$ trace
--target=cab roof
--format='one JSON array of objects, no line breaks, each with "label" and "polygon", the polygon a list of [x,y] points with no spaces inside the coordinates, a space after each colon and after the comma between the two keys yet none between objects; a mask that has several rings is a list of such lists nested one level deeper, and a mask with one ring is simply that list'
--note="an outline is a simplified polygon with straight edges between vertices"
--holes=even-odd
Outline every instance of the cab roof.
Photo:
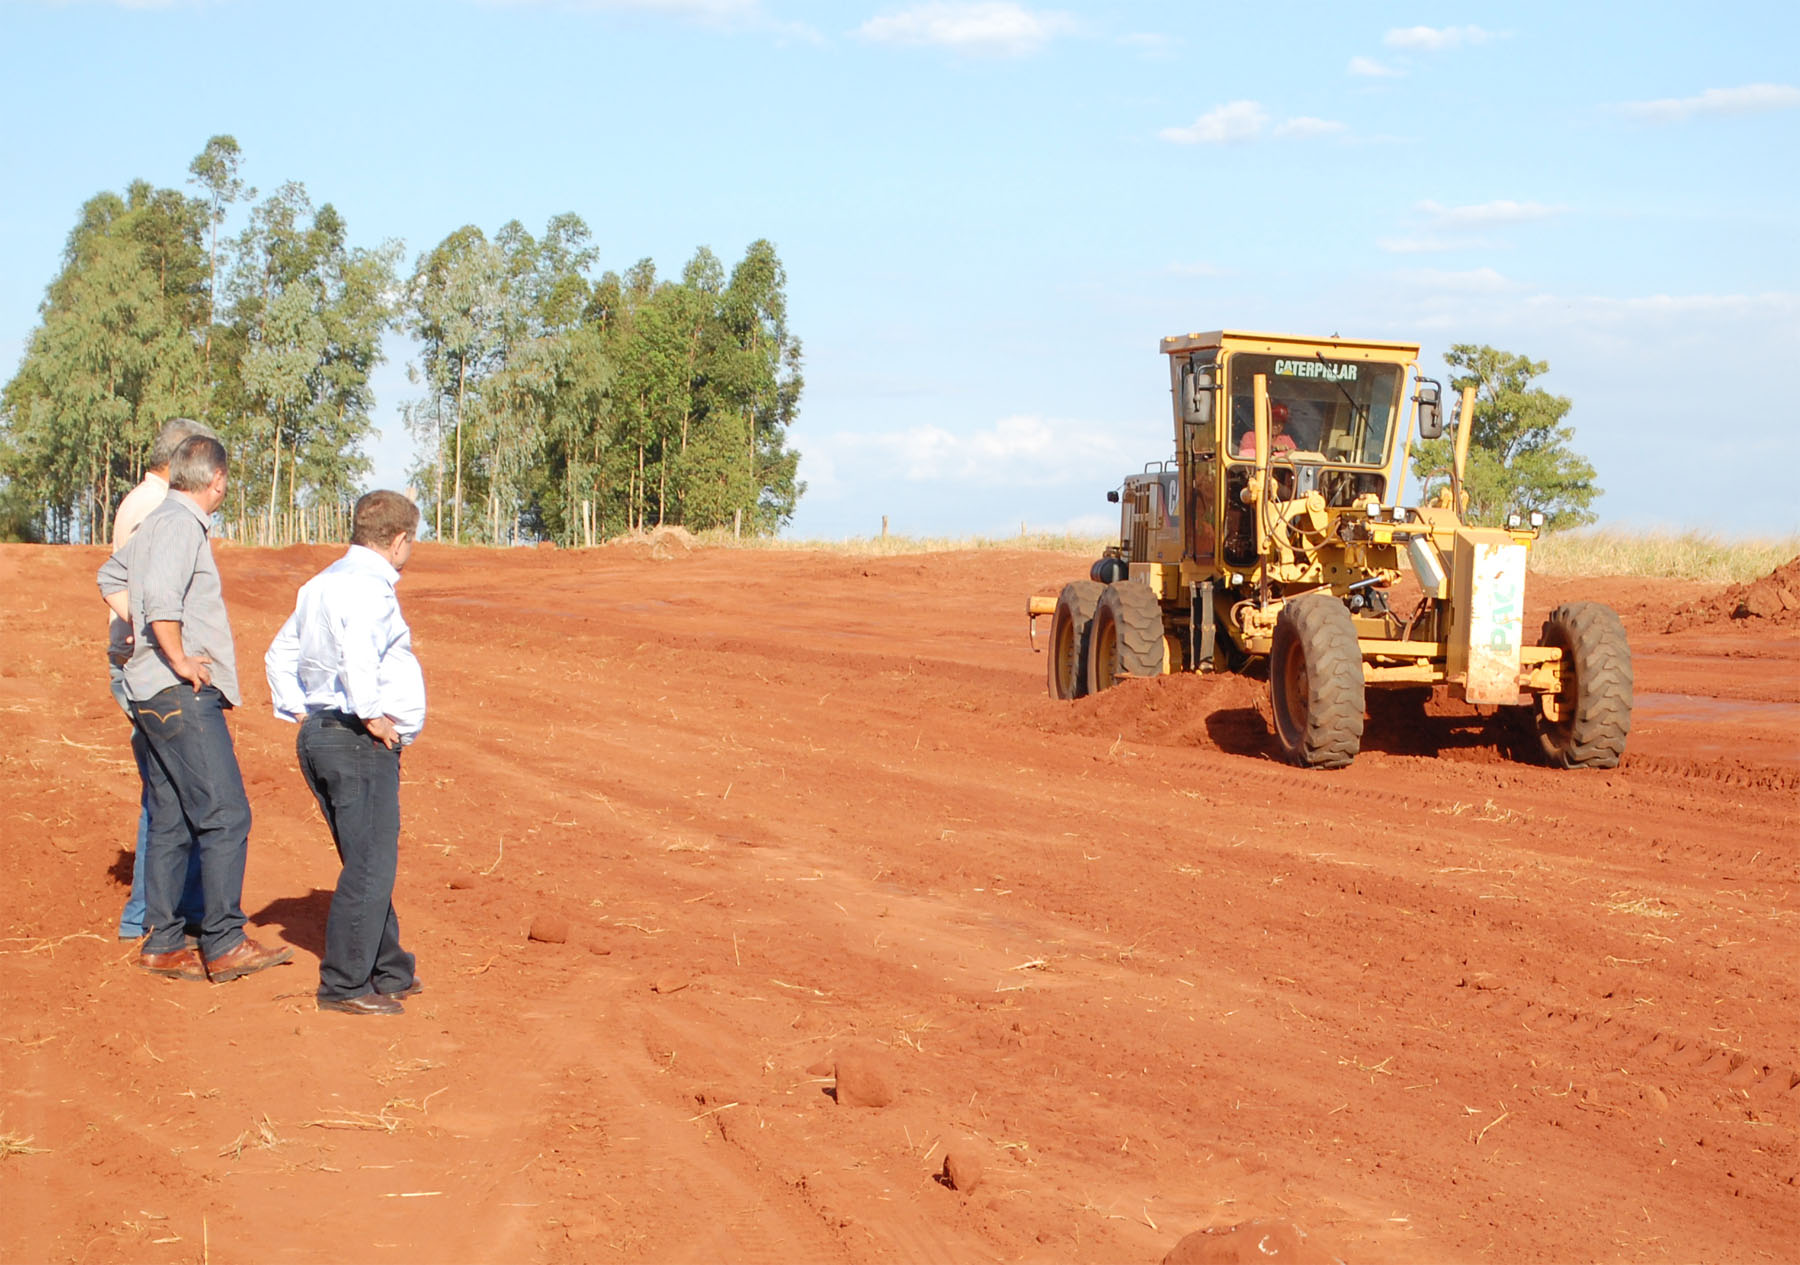
[{"label": "cab roof", "polygon": [[1215,330],[1167,336],[1161,340],[1161,351],[1165,354],[1208,349],[1244,350],[1274,352],[1291,349],[1302,349],[1309,354],[1315,351],[1366,356],[1387,359],[1410,359],[1418,357],[1419,344],[1350,338],[1307,336],[1236,330]]}]

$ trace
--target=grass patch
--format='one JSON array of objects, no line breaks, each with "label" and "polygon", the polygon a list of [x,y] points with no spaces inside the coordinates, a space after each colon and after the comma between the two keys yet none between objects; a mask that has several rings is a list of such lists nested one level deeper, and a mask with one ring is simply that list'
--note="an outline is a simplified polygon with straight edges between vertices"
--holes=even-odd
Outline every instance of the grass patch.
[{"label": "grass patch", "polygon": [[1564,576],[1633,576],[1740,584],[1760,577],[1800,555],[1800,535],[1759,538],[1729,539],[1703,532],[1630,532],[1613,529],[1587,529],[1543,535],[1532,547],[1531,568],[1541,574]]}]

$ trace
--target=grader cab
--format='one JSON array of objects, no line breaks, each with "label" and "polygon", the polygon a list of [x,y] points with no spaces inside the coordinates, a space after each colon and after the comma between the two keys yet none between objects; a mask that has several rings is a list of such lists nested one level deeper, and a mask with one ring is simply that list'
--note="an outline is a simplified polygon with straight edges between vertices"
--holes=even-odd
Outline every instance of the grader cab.
[{"label": "grader cab", "polygon": [[1462,392],[1449,485],[1411,506],[1404,499],[1410,434],[1434,439],[1445,433],[1440,384],[1419,375],[1417,344],[1220,331],[1164,338],[1173,404],[1175,456],[1128,477],[1108,498],[1121,504],[1121,534],[1083,579],[1027,603],[1031,622],[1048,615],[1048,686],[1053,697],[1072,700],[1127,679],[1179,671],[1267,673],[1277,742],[1288,761],[1306,767],[1342,767],[1361,749],[1367,689],[1441,687],[1470,703],[1520,709],[1545,760],[1562,767],[1614,767],[1621,757],[1630,725],[1632,690],[1630,650],[1618,616],[1598,602],[1558,606],[1530,642],[1523,624],[1526,561],[1543,517],[1514,515],[1500,529],[1464,525],[1459,514],[1474,403],[1472,390]]}]

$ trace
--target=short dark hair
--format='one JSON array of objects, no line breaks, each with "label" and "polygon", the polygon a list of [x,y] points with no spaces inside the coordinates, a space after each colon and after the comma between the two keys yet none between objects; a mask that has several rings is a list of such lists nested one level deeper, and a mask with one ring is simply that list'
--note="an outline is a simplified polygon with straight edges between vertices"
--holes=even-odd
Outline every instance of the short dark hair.
[{"label": "short dark hair", "polygon": [[152,445],[145,466],[150,470],[161,470],[168,466],[176,449],[187,439],[195,435],[200,435],[217,438],[216,432],[204,423],[189,418],[177,417],[164,423]]},{"label": "short dark hair", "polygon": [[213,436],[196,434],[182,441],[172,453],[169,464],[169,482],[171,489],[186,492],[194,492],[207,488],[219,472],[229,470],[229,460],[227,451],[219,440]]},{"label": "short dark hair", "polygon": [[388,490],[376,490],[362,496],[354,506],[351,543],[368,547],[386,547],[397,534],[415,534],[420,517],[419,508],[402,493]]}]

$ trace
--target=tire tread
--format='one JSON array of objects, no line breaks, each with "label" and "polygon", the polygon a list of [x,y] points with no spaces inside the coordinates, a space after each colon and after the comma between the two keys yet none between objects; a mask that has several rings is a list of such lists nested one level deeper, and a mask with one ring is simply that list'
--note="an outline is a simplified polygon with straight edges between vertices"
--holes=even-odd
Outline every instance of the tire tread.
[{"label": "tire tread", "polygon": [[1565,735],[1541,720],[1538,739],[1547,762],[1562,768],[1614,768],[1620,763],[1630,730],[1633,701],[1633,669],[1627,634],[1615,611],[1600,602],[1578,601],[1556,606],[1544,623],[1539,644],[1562,646],[1573,661],[1578,688],[1575,713]]},{"label": "tire tread", "polygon": [[[1278,619],[1270,669],[1271,701],[1278,714],[1277,737],[1286,760],[1302,767],[1337,768],[1348,766],[1359,752],[1364,728],[1365,694],[1361,647],[1347,610],[1337,598],[1322,594],[1299,597],[1285,604]],[[1286,738],[1278,718],[1284,707],[1280,677],[1289,639],[1297,639],[1306,662],[1310,697],[1306,701],[1306,724],[1293,743]]]}]

